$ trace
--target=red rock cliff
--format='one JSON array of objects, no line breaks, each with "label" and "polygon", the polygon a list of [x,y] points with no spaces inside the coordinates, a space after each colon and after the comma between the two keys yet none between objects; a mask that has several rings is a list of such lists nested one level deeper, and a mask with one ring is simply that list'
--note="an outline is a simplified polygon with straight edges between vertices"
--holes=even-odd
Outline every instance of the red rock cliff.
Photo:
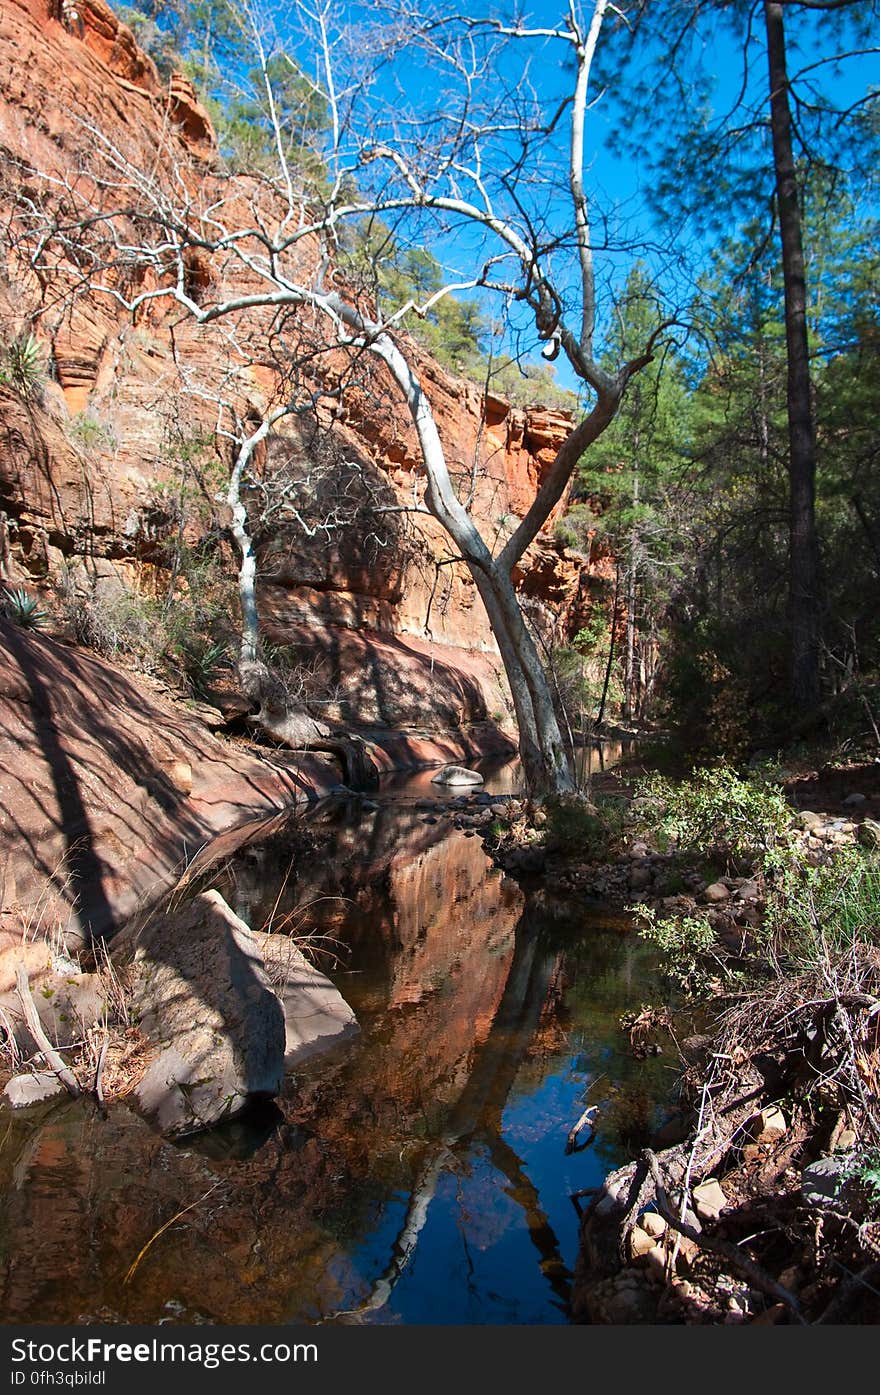
[{"label": "red rock cliff", "polygon": [[[154,312],[135,321],[111,302],[86,293],[54,304],[51,286],[10,267],[0,286],[0,324],[7,340],[34,327],[51,363],[51,382],[28,399],[9,387],[0,389],[0,577],[49,589],[65,571],[75,584],[149,586],[162,541],[177,524],[169,502],[185,488],[185,458],[194,438],[212,434],[213,408],[186,393],[172,353],[171,321]],[[318,542],[279,528],[263,539],[261,607],[270,638],[298,641],[320,656],[340,717],[389,725],[449,726],[505,711],[499,659],[471,578],[460,564],[451,564],[443,532],[430,522],[417,536],[385,539],[373,549],[352,529]],[[80,24],[66,28],[57,17],[56,0],[0,0],[0,148],[5,180],[26,193],[30,170],[68,173],[85,165],[93,130],[103,131],[143,165],[162,159],[187,161],[209,175],[217,154],[209,118],[179,74],[166,86],[129,31],[100,0],[79,0]],[[453,471],[479,466],[475,511],[485,536],[503,528],[505,517],[524,513],[569,424],[560,412],[517,409],[447,375],[422,354],[419,364]],[[411,428],[387,392],[353,394],[325,430],[401,495],[409,489],[418,458]],[[528,553],[517,579],[525,592],[562,615],[585,604],[583,567],[544,536]],[[207,381],[220,370],[210,333],[184,323],[174,330],[179,359]],[[255,370],[240,408],[260,411],[266,387]],[[192,533],[208,524],[194,509],[186,528]],[[220,450],[216,469],[229,468]]]}]

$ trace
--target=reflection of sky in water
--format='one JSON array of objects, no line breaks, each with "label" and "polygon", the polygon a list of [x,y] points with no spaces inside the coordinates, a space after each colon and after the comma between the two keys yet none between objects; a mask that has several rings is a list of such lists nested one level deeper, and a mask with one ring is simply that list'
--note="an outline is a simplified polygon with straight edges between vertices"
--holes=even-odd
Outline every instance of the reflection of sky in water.
[{"label": "reflection of sky in water", "polygon": [[388,1308],[373,1320],[414,1324],[544,1324],[566,1321],[559,1298],[555,1303],[542,1276],[517,1203],[506,1193],[504,1177],[493,1167],[485,1145],[469,1150],[466,1171],[459,1175],[445,1174],[440,1180],[418,1248],[399,1281]]},{"label": "reflection of sky in water", "polygon": [[[0,1154],[0,1248],[13,1258],[0,1281],[7,1320],[152,1322],[173,1313],[177,1321],[247,1322],[348,1321],[419,1324],[561,1323],[566,1320],[567,1283],[575,1263],[578,1219],[570,1193],[595,1184],[635,1146],[669,1078],[662,1061],[634,1062],[618,1025],[620,1014],[650,998],[649,951],[614,918],[573,906],[524,906],[520,893],[488,865],[480,844],[392,800],[368,816],[339,810],[332,847],[290,872],[290,848],[248,850],[224,890],[259,915],[277,904],[283,913],[325,891],[329,928],[352,948],[334,977],[360,1016],[361,1037],[295,1072],[262,1132],[240,1122],[184,1145],[169,1144],[121,1105],[105,1121],[76,1102],[31,1121],[12,1117],[8,1145]],[[596,1142],[567,1157],[565,1138],[587,1102],[600,1105]],[[126,1288],[118,1280],[153,1234],[176,1212],[207,1195],[181,1222],[162,1232]]]},{"label": "reflection of sky in water", "polygon": [[[424,1222],[409,1256],[393,1278],[384,1302],[359,1316],[361,1321],[388,1324],[549,1324],[566,1322],[567,1287],[577,1256],[578,1220],[571,1194],[600,1184],[608,1169],[625,1158],[610,1129],[603,1132],[602,1113],[610,1104],[627,1111],[628,1088],[638,1096],[635,1118],[644,1112],[653,1120],[666,1072],[657,1062],[636,1062],[627,1054],[621,1032],[606,1030],[632,1000],[621,992],[621,980],[603,970],[606,955],[624,950],[620,935],[582,926],[568,925],[571,958],[576,961],[577,1000],[560,1005],[559,1017],[569,1015],[565,1032],[557,1034],[557,1050],[529,1057],[530,1039],[511,1036],[510,1046],[525,1057],[508,1092],[499,1127],[491,1109],[484,1111],[472,1132],[453,1144],[427,1202]],[[399,1251],[411,1196],[398,1193],[384,1206],[375,1226],[354,1249],[353,1310],[368,1300]],[[567,1134],[588,1102],[600,1105],[596,1139],[572,1154],[565,1151]],[[593,954],[601,945],[593,996],[601,1006],[598,1029],[589,1012],[590,990],[585,987]],[[544,948],[558,966],[556,945]],[[631,962],[622,980],[629,980],[634,967]],[[645,983],[644,969],[635,981]],[[587,1128],[578,1141],[591,1137]]]}]

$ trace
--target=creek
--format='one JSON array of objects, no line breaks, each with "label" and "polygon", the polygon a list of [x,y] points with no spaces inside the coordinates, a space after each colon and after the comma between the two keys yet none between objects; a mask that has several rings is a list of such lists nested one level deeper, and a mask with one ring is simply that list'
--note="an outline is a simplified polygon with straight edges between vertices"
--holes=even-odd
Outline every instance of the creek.
[{"label": "creek", "polygon": [[[68,1322],[565,1324],[579,1225],[571,1194],[592,1186],[644,1144],[662,1116],[675,1076],[671,1059],[632,1057],[619,1015],[659,996],[651,953],[618,911],[521,888],[493,867],[475,834],[456,830],[425,805],[440,796],[428,773],[387,782],[373,800],[327,801],[302,817],[315,851],[293,856],[283,836],[245,849],[219,872],[214,883],[250,925],[306,935],[309,951],[351,1004],[362,1028],[358,1037],[295,1069],[277,1105],[176,1145],[163,1139],[122,1103],[103,1116],[89,1103],[65,1101],[2,1119],[2,1310],[5,1323]],[[596,1130],[586,1147],[567,1153],[566,1136],[587,1105],[597,1105]],[[512,787],[509,770],[486,784],[494,793]]]}]

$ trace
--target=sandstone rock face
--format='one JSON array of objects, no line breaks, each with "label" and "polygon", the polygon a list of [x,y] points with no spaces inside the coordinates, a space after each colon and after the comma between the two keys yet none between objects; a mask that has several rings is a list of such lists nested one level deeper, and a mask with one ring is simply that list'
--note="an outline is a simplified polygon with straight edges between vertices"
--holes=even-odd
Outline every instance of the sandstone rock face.
[{"label": "sandstone rock face", "polygon": [[25,968],[33,1002],[42,1026],[51,1043],[61,1049],[81,1041],[87,1031],[101,1019],[106,1007],[106,994],[99,975],[84,972],[47,940],[40,938],[24,943],[5,933],[0,944],[0,1020],[7,1024],[17,1050],[27,1060],[39,1047],[26,1023],[15,983],[17,970],[20,965]]},{"label": "sandstone rock face", "polygon": [[155,918],[141,931],[131,970],[134,980],[134,1007],[142,1032],[160,1048],[136,1091],[139,1106],[167,1136],[177,1136],[198,1131],[236,1114],[254,1099],[275,1097],[283,1081],[285,1046],[284,1015],[265,968],[256,939],[245,923],[235,916],[217,892],[208,891],[174,913]]},{"label": "sandstone rock face", "polygon": [[325,790],[337,779],[332,767],[309,757],[274,758],[271,765],[221,743],[146,683],[98,659],[0,620],[0,883],[4,887],[0,926],[18,937],[59,932],[72,942],[110,933],[139,907],[173,884],[211,835]]},{"label": "sandstone rock face", "polygon": [[[197,440],[214,434],[211,404],[184,394],[172,352],[170,321],[158,300],[133,320],[107,297],[84,294],[56,312],[44,309],[41,289],[20,271],[16,282],[0,289],[0,322],[7,338],[36,324],[56,378],[26,403],[13,390],[0,388],[0,577],[52,591],[64,573],[79,590],[116,586],[147,587],[179,525],[172,503],[185,483],[179,463]],[[318,539],[280,527],[261,543],[259,606],[267,638],[295,646],[319,663],[327,716],[364,724],[407,725],[443,730],[487,719],[510,724],[498,653],[472,579],[462,564],[435,566],[449,555],[444,536],[432,519],[370,545],[375,526],[359,522]],[[0,153],[52,176],[69,173],[102,132],[144,169],[178,164],[220,197],[233,219],[229,185],[215,178],[218,157],[211,126],[185,78],[175,73],[168,87],[103,0],[82,0],[83,35],[70,34],[56,19],[49,0],[6,0],[0,9]],[[447,374],[413,348],[419,374],[433,407],[452,471],[469,473],[475,457],[481,462],[473,511],[486,536],[496,536],[499,518],[523,515],[572,422],[565,412],[515,407]],[[318,449],[353,462],[353,475],[393,501],[411,500],[419,460],[414,433],[378,368],[360,389],[347,394],[338,412],[316,422],[321,450],[294,425],[269,441],[267,468],[310,466]],[[582,626],[592,607],[590,584],[608,565],[567,552],[546,533],[536,539],[515,573],[522,594],[554,609],[567,633]],[[183,322],[175,330],[177,352],[208,391],[227,382],[227,364],[211,331]],[[256,368],[241,381],[239,415],[260,416],[275,389],[265,369]],[[210,525],[227,522],[223,507],[213,506],[214,518],[188,517],[185,540],[195,543]],[[193,265],[194,291],[222,272]],[[241,217],[250,213],[248,189],[240,197]],[[317,253],[303,244],[304,271]],[[343,368],[329,357],[328,381]],[[10,182],[21,185],[21,169],[15,165]],[[421,695],[427,690],[437,697],[426,707]]]}]

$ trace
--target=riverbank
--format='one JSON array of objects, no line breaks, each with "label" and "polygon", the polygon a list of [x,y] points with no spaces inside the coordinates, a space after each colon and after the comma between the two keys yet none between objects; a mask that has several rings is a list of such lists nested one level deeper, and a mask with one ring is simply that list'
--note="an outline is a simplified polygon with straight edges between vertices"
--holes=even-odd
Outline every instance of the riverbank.
[{"label": "riverbank", "polygon": [[[876,863],[880,780],[872,763],[799,772],[781,784],[710,770],[678,785],[656,780],[634,790],[621,776],[605,779],[592,807],[568,800],[547,809],[472,807],[452,816],[478,827],[498,865],[566,896],[601,897],[629,907],[642,933],[660,949],[668,976],[665,1001],[646,1004],[626,1020],[634,1052],[662,1051],[679,1062],[680,1117],[586,1199],[573,1301],[575,1320],[604,1323],[778,1323],[877,1322],[876,1288],[880,1273],[880,1141],[878,1021],[880,1017],[880,875]],[[681,1010],[703,1016],[701,1034],[683,1038]]]}]

